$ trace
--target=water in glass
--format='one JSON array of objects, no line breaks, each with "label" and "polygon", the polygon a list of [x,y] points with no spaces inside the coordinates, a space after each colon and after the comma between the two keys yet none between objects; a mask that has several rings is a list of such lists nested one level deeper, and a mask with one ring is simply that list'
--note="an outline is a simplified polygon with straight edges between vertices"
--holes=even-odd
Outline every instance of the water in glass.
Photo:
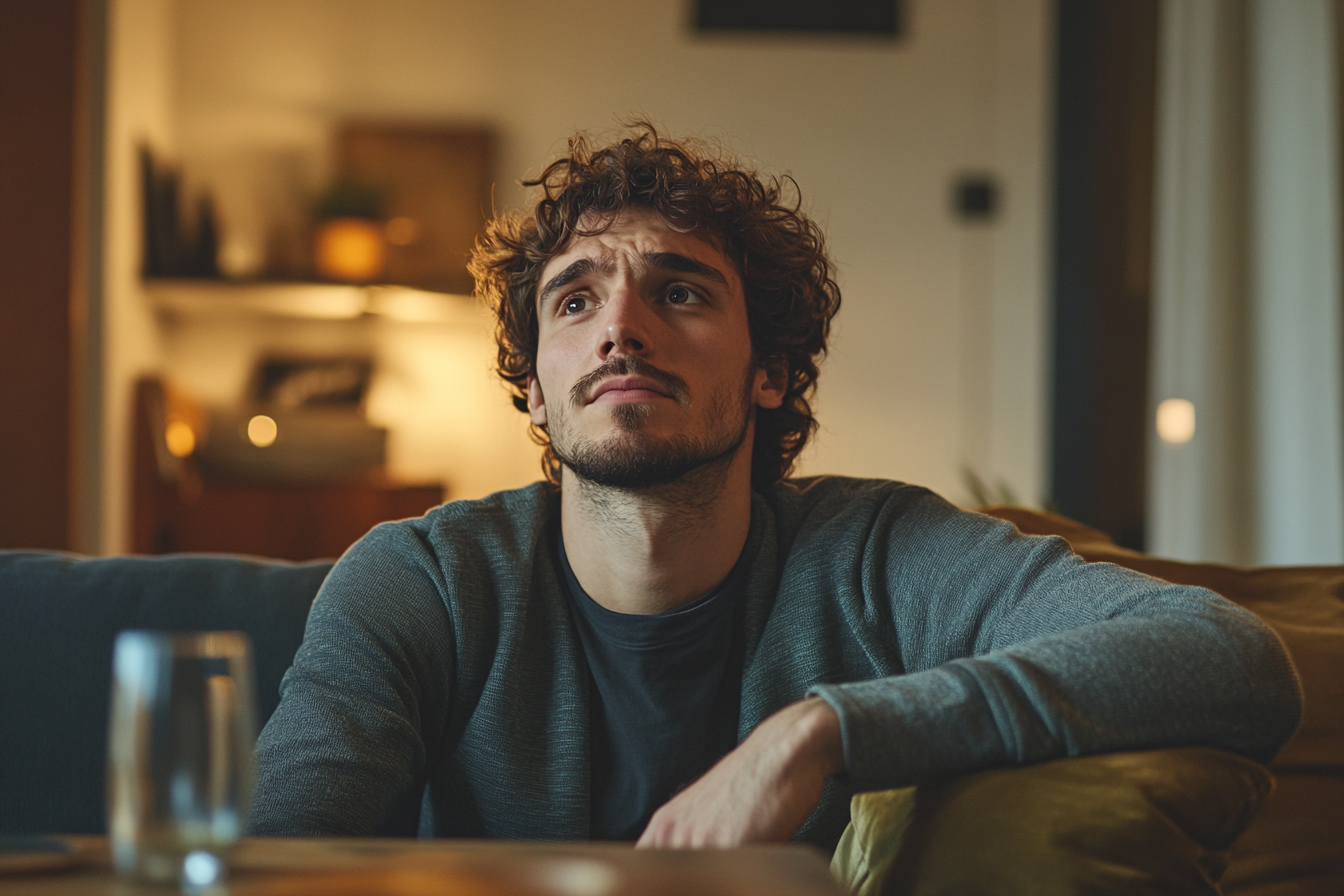
[{"label": "water in glass", "polygon": [[129,631],[119,634],[115,646],[109,741],[108,791],[109,829],[114,862],[120,874],[141,879],[208,885],[222,877],[229,850],[245,829],[254,778],[252,755],[256,723],[250,643],[240,632],[173,633]]}]

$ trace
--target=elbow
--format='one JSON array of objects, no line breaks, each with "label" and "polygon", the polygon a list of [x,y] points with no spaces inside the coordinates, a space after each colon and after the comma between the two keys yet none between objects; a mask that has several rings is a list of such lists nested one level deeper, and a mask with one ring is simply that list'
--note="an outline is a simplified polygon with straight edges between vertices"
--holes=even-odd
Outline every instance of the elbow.
[{"label": "elbow", "polygon": [[1237,751],[1268,765],[1283,751],[1302,725],[1304,709],[1303,684],[1288,649],[1275,633],[1265,625],[1261,648],[1253,652],[1252,661],[1247,664],[1245,674],[1250,688],[1249,701],[1239,714],[1248,723],[1242,731],[1243,747]]}]

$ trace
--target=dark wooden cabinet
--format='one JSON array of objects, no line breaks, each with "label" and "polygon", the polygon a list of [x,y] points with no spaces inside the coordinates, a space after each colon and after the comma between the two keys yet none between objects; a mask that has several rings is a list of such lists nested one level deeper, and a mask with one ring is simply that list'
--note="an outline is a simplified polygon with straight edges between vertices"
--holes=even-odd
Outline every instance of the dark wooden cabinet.
[{"label": "dark wooden cabinet", "polygon": [[442,501],[443,488],[436,486],[403,486],[366,482],[301,484],[204,482],[197,494],[160,494],[136,528],[135,552],[140,553],[197,552],[226,552],[295,560],[336,557],[380,521],[418,516]]},{"label": "dark wooden cabinet", "polygon": [[137,388],[137,402],[132,549],[137,553],[156,554],[175,552],[226,552],[294,560],[336,557],[379,522],[417,516],[443,501],[445,489],[441,484],[399,484],[377,477],[323,482],[235,481],[207,478],[188,460],[173,458],[163,448],[162,387],[156,380],[145,380]]}]

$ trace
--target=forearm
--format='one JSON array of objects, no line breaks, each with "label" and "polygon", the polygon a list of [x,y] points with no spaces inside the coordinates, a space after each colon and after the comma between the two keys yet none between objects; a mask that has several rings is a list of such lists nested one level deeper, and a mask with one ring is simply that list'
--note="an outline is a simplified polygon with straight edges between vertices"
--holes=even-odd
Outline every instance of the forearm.
[{"label": "forearm", "polygon": [[844,685],[819,685],[810,692],[825,698],[840,716],[849,782],[857,791],[890,788],[985,768],[1082,754],[1185,744],[1220,747],[1266,762],[1290,736],[1300,716],[1300,695],[1292,667],[1278,638],[1251,616],[1214,598],[1162,617],[1122,617],[1022,643],[978,657],[956,660],[914,674]]},{"label": "forearm", "polygon": [[842,735],[839,716],[829,704],[819,697],[807,697],[768,717],[750,736],[760,741],[763,749],[769,749],[778,756],[776,763],[786,774],[816,778],[820,783],[830,776],[845,772]]}]

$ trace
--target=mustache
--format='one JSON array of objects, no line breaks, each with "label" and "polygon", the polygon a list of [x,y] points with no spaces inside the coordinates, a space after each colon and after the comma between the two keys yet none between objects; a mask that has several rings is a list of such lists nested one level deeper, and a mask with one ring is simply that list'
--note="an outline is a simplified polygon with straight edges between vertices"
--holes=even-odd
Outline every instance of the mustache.
[{"label": "mustache", "polygon": [[586,402],[588,395],[601,381],[616,376],[640,376],[652,380],[667,392],[669,396],[684,404],[689,401],[689,389],[684,379],[675,374],[660,369],[638,357],[622,355],[615,358],[609,359],[575,383],[570,392],[571,403],[578,404]]}]

